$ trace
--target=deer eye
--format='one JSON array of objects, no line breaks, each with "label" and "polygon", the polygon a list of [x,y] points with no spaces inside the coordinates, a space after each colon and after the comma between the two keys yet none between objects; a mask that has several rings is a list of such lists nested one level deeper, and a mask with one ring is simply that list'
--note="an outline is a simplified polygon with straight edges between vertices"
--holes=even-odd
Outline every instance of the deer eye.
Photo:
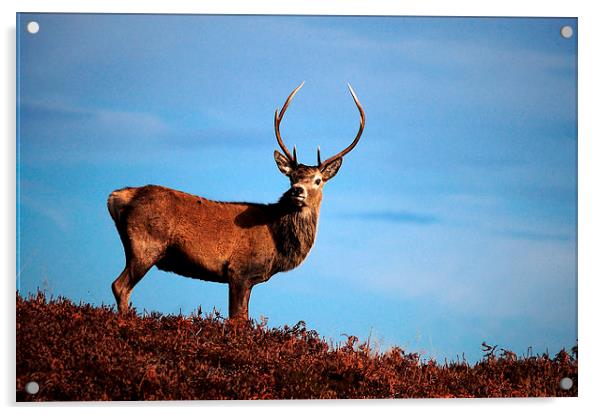
[{"label": "deer eye", "polygon": [[320,185],[321,181],[321,179],[319,178],[315,180],[315,184],[318,185]]}]

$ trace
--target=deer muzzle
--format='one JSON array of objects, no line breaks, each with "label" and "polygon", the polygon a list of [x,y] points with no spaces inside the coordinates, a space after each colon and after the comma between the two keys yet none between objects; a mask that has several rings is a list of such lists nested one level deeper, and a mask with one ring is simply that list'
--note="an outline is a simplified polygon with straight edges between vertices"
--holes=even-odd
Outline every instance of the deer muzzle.
[{"label": "deer muzzle", "polygon": [[300,185],[293,185],[290,191],[290,196],[293,201],[298,205],[300,206],[304,205],[305,200],[307,196],[307,193],[304,187]]}]

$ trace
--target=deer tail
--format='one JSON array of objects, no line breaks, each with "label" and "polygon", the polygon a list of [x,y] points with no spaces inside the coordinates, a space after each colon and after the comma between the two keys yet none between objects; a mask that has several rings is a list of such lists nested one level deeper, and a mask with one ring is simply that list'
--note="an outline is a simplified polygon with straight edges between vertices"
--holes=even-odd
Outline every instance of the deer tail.
[{"label": "deer tail", "polygon": [[136,194],[136,188],[129,188],[129,187],[113,191],[109,196],[107,203],[108,210],[116,225],[120,224],[125,209]]}]

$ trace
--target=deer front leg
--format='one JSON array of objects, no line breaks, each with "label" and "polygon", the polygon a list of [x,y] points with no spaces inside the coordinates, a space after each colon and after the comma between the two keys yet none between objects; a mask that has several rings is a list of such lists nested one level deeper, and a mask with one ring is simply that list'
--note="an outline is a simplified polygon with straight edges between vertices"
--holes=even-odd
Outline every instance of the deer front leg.
[{"label": "deer front leg", "polygon": [[247,280],[237,280],[229,282],[229,319],[241,319],[248,320],[248,307],[252,286]]}]

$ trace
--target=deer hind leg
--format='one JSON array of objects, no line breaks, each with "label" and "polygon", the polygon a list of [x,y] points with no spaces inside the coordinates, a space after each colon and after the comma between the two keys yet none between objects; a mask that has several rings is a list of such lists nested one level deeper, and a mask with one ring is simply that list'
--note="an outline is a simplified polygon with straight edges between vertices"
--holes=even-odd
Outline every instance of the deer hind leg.
[{"label": "deer hind leg", "polygon": [[125,312],[128,310],[131,293],[136,284],[143,278],[150,269],[160,259],[162,251],[159,246],[154,247],[144,246],[145,250],[137,249],[132,245],[132,250],[130,255],[126,255],[126,266],[122,272],[112,284],[112,290],[116,300],[119,312]]},{"label": "deer hind leg", "polygon": [[117,279],[112,284],[112,290],[116,300],[119,312],[123,313],[128,310],[131,293],[134,287],[144,276],[150,268],[150,266],[146,267],[129,263],[124,269]]},{"label": "deer hind leg", "polygon": [[126,266],[119,276],[114,281],[111,286],[118,308],[119,312],[124,312],[128,310],[129,304],[129,294],[126,294],[126,292],[130,292],[133,287],[128,289],[130,277],[130,269],[128,264]]}]

